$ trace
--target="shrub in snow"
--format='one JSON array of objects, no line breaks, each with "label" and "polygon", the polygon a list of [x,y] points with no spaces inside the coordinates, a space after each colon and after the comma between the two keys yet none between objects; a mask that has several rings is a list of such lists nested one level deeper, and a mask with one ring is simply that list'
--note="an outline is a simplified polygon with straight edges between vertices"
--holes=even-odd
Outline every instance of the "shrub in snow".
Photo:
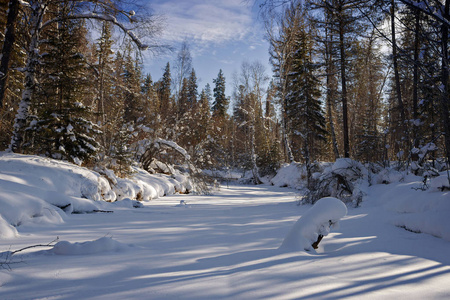
[{"label": "shrub in snow", "polygon": [[345,204],[337,198],[331,197],[327,197],[319,200],[296,222],[284,240],[280,248],[284,250],[299,251],[310,251],[317,247],[322,237],[327,236],[331,229],[332,228],[337,228],[339,224],[339,220],[347,214],[347,208]]},{"label": "shrub in snow", "polygon": [[192,161],[190,156],[185,149],[181,147],[175,142],[162,139],[150,140],[146,139],[140,141],[135,145],[137,158],[140,162],[142,168],[150,173],[162,173],[171,176],[174,180],[169,179],[175,187],[175,192],[186,193],[194,191],[198,193],[208,194],[211,191],[212,179],[195,166]]},{"label": "shrub in snow", "polygon": [[311,180],[310,185],[309,192],[302,201],[305,203],[314,203],[319,199],[330,196],[339,198],[345,202],[352,202],[355,206],[359,206],[365,193],[363,190],[364,185],[368,184],[368,171],[361,163],[347,158],[339,158],[333,165],[326,167],[320,175],[315,173]]}]

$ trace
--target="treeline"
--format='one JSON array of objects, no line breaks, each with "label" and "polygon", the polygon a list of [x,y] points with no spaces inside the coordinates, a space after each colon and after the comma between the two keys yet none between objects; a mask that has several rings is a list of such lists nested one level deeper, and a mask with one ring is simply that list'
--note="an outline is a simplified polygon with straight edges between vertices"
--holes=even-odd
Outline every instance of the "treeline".
[{"label": "treeline", "polygon": [[[166,65],[162,78],[154,80],[150,74],[144,74],[140,52],[145,49],[159,50],[155,37],[161,26],[158,20],[137,6],[134,12],[126,2],[107,0],[85,1],[28,0],[24,1],[11,0],[0,4],[1,59],[0,97],[1,101],[0,148],[20,153],[38,154],[86,165],[101,165],[126,173],[131,162],[142,160],[144,152],[169,160],[174,159],[162,149],[140,149],[152,145],[151,141],[166,140],[165,145],[182,146],[188,153],[183,157],[201,168],[239,168],[251,171],[255,182],[262,176],[274,173],[283,162],[303,161],[311,173],[316,161],[333,161],[340,157],[350,157],[363,162],[378,162],[401,161],[419,171],[427,161],[450,156],[450,131],[448,85],[448,1],[420,2],[426,5],[407,0],[391,1],[334,0],[326,1],[260,1],[269,43],[274,76],[271,80],[260,62],[244,62],[233,78],[226,79],[221,69],[211,86],[199,87],[188,44],[184,42],[175,61]],[[231,80],[234,87],[230,98],[225,91],[226,80]],[[140,41],[151,38],[149,47]]]},{"label": "treeline", "polygon": [[307,1],[260,1],[269,40],[271,44],[271,55],[280,106],[285,160],[305,162],[309,167],[316,160],[331,161],[340,157],[349,157],[364,162],[380,162],[399,161],[419,172],[426,161],[438,158],[450,159],[450,142],[448,50],[449,1],[375,0],[338,0],[322,1],[311,0]]}]

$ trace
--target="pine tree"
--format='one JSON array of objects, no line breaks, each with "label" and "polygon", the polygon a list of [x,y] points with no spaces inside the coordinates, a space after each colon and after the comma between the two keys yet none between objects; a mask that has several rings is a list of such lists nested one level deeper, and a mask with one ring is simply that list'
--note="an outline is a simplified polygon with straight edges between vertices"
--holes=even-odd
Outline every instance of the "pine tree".
[{"label": "pine tree", "polygon": [[161,114],[161,118],[163,121],[167,119],[172,109],[173,105],[171,97],[171,84],[172,80],[170,70],[170,63],[168,62],[165,67],[162,79],[160,80],[157,92],[158,92],[159,102],[160,108],[159,106],[159,111]]},{"label": "pine tree", "polygon": [[179,94],[178,99],[178,114],[179,118],[184,114],[188,112],[192,106],[190,105],[189,101],[188,78],[184,78],[183,81]]},{"label": "pine tree", "polygon": [[192,125],[191,131],[193,132],[192,142],[193,150],[192,156],[194,164],[202,167],[211,167],[211,155],[210,150],[207,146],[209,142],[209,138],[212,129],[211,118],[210,103],[208,98],[207,87],[201,91],[199,98],[198,104],[193,116],[194,122]]},{"label": "pine tree", "polygon": [[214,94],[214,102],[212,107],[213,117],[218,118],[225,119],[227,116],[227,111],[229,103],[229,99],[226,97],[225,92],[225,78],[221,69],[220,70],[217,77],[217,78],[213,80],[214,85],[215,83]]},{"label": "pine tree", "polygon": [[189,107],[192,108],[196,107],[198,94],[198,87],[196,73],[193,67],[192,70],[188,79],[187,86],[187,102]]},{"label": "pine tree", "polygon": [[[90,95],[90,83],[86,81],[87,66],[84,61],[84,57],[80,50],[86,43],[86,32],[83,22],[78,20],[64,20],[57,23],[46,31],[46,41],[45,45],[46,53],[41,60],[40,66],[41,70],[39,78],[39,91],[36,95],[39,100],[35,102],[34,107],[36,114],[27,131],[28,143],[23,146],[34,153],[41,153],[55,158],[64,159],[79,164],[88,160],[97,152],[98,144],[95,140],[95,136],[98,132],[96,126],[89,120],[89,109],[82,103],[82,99]],[[71,6],[66,3],[57,3],[53,8],[63,14],[69,14]]]},{"label": "pine tree", "polygon": [[[288,90],[288,94],[286,98],[286,114],[288,118],[292,132],[294,149],[301,149],[301,153],[297,153],[297,159],[302,157],[308,171],[308,181],[311,176],[311,163],[318,158],[322,150],[318,145],[324,141],[326,133],[324,113],[322,109],[320,86],[320,82],[317,76],[318,70],[318,64],[313,62],[314,34],[307,23],[308,17],[304,11],[297,24],[295,31],[293,42],[293,46],[296,50],[292,56],[292,69],[289,75]],[[302,10],[301,6],[296,9]]]},{"label": "pine tree", "polygon": [[156,130],[156,128],[159,128],[158,120],[160,116],[159,115],[159,99],[156,92],[155,86],[153,82],[152,77],[149,73],[144,78],[141,91],[144,103],[145,109],[144,108],[145,116],[145,122],[146,126],[147,126],[153,130]]}]

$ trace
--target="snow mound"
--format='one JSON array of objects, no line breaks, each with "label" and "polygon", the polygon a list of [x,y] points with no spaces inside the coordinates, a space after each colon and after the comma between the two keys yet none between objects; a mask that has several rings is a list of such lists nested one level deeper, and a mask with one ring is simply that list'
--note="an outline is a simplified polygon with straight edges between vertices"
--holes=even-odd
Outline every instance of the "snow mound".
[{"label": "snow mound", "polygon": [[63,218],[59,213],[57,208],[51,205],[39,197],[26,191],[22,192],[11,188],[6,182],[0,180],[0,217],[9,224],[15,227],[31,223],[46,223],[59,224],[63,222]]},{"label": "snow mound", "polygon": [[5,221],[1,215],[0,216],[0,239],[5,238],[12,238],[18,236],[18,233],[15,227],[11,226],[6,220]]},{"label": "snow mound", "polygon": [[95,254],[109,252],[119,252],[124,251],[130,248],[130,246],[116,241],[109,237],[103,237],[93,241],[80,242],[71,243],[67,241],[60,241],[54,245],[53,249],[47,251],[57,255],[80,255]]},{"label": "snow mound", "polygon": [[450,190],[450,183],[449,179],[447,175],[440,175],[440,176],[430,179],[429,186],[432,190],[440,190],[438,191]]},{"label": "snow mound", "polygon": [[176,204],[175,207],[183,207],[188,208],[191,206],[184,200],[180,200],[180,202],[177,206]]},{"label": "snow mound", "polygon": [[[383,193],[375,192],[373,197],[376,202],[383,205],[385,209],[392,211],[397,213],[392,221],[393,225],[418,233],[426,233],[450,241],[450,218],[448,218],[450,211],[450,191],[446,191],[442,192],[431,185],[433,179],[430,183],[430,189],[426,190],[419,189],[424,183],[420,181],[399,183],[393,185]],[[437,178],[436,187],[441,187],[440,183],[442,175]]]},{"label": "snow mound", "polygon": [[[284,187],[289,187],[299,189],[301,189],[305,180],[302,180],[303,167],[300,163],[293,163],[289,164],[284,164],[278,171],[276,176],[272,178],[270,182],[275,186]],[[303,177],[306,176],[304,173]]]},{"label": "snow mound", "polygon": [[394,169],[384,169],[376,175],[376,183],[379,184],[388,184],[397,182],[401,182],[404,179],[405,175],[398,171]]},{"label": "snow mound", "polygon": [[107,180],[98,173],[82,167],[66,162],[37,156],[8,153],[2,153],[0,156],[0,168],[1,172],[0,179],[6,180],[21,184],[28,188],[33,188],[58,192],[64,195],[95,200],[95,201],[104,200],[102,195],[109,194],[111,188]]},{"label": "snow mound", "polygon": [[128,199],[130,198],[126,198],[119,201],[117,201],[112,204],[116,207],[133,208],[142,208],[143,206],[144,205],[140,202],[136,200]]},{"label": "snow mound", "polygon": [[188,177],[178,174],[171,176],[165,175],[151,174],[134,166],[132,175],[128,178],[119,178],[110,170],[98,168],[98,172],[62,161],[36,156],[0,152],[0,238],[13,237],[17,232],[15,228],[24,224],[35,223],[44,223],[57,224],[62,223],[65,215],[75,213],[89,213],[104,210],[110,210],[111,204],[106,202],[118,202],[114,207],[142,207],[136,200],[150,200],[177,192],[185,192],[192,189],[192,185]]},{"label": "snow mound", "polygon": [[299,251],[309,251],[313,250],[312,244],[317,241],[319,235],[327,236],[331,228],[338,228],[339,220],[347,214],[347,206],[340,200],[333,197],[326,197],[317,201],[294,225],[279,248],[284,250]]}]

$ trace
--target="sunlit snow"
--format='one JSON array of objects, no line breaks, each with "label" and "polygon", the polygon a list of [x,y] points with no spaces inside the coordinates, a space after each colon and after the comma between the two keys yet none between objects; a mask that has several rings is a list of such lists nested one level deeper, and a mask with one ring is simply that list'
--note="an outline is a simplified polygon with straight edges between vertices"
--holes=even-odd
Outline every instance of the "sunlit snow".
[{"label": "sunlit snow", "polygon": [[[138,202],[127,196],[113,203],[98,200],[107,186],[97,189],[81,189],[93,179],[98,182],[100,175],[73,165],[37,157],[4,154],[0,160],[0,299],[344,299],[448,299],[450,295],[450,254],[449,191],[439,189],[441,179],[426,191],[417,188],[423,185],[422,178],[404,174],[399,182],[396,176],[389,176],[390,184],[379,183],[375,177],[359,208],[346,207],[338,200],[333,198],[311,205],[298,206],[298,190],[272,185],[228,185],[208,196],[176,194]],[[316,236],[301,241],[305,233],[327,233],[316,250],[304,251],[304,247],[295,247],[288,251],[279,249],[288,236],[302,245],[312,242]],[[156,181],[171,183],[166,177],[148,177],[143,173],[137,173],[138,178],[146,178],[146,184],[164,189]],[[321,227],[323,220],[339,221],[339,228]],[[292,173],[284,177],[293,182],[299,168],[292,168]],[[298,228],[309,228],[297,239]],[[94,199],[81,198],[83,193],[91,195]],[[42,245],[17,252],[12,252],[34,245]],[[142,188],[137,183],[132,189]]]}]

